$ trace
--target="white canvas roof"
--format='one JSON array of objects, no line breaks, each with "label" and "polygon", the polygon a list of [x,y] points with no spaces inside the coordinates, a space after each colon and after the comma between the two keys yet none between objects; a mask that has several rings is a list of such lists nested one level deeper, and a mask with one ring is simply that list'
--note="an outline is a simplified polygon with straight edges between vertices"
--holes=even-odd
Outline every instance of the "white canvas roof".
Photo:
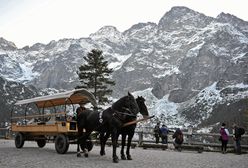
[{"label": "white canvas roof", "polygon": [[42,96],[29,99],[21,100],[16,102],[15,105],[20,105],[32,103],[35,103],[39,108],[56,106],[60,105],[69,104],[78,104],[81,102],[85,103],[89,103],[90,102],[93,106],[97,106],[96,100],[93,94],[92,94],[88,91],[84,89],[73,89],[75,90],[63,92],[52,95]]}]

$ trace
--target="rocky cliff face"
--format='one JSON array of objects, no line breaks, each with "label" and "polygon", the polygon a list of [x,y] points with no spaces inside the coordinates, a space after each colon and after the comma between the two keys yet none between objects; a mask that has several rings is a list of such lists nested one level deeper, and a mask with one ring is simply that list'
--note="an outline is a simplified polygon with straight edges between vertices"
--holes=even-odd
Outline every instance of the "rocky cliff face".
[{"label": "rocky cliff face", "polygon": [[[244,86],[248,85],[248,22],[242,20],[232,15],[221,13],[216,19],[184,7],[174,7],[162,17],[158,23],[139,23],[124,32],[119,32],[114,26],[105,26],[98,31],[90,35],[89,38],[73,39],[64,39],[57,41],[52,41],[47,45],[38,43],[30,47],[26,47],[17,50],[14,44],[2,39],[0,41],[0,74],[7,79],[17,81],[26,84],[31,84],[40,89],[46,88],[67,89],[71,89],[78,85],[78,81],[76,72],[83,61],[82,56],[86,55],[91,49],[97,48],[102,50],[105,57],[109,62],[111,68],[114,68],[113,79],[117,82],[114,88],[113,97],[120,97],[128,91],[140,91],[150,88],[153,95],[159,100],[163,100],[166,96],[170,102],[177,103],[182,115],[197,115],[202,116],[201,107],[194,108],[195,110],[186,105],[189,101],[194,102],[199,94],[206,88],[218,82],[218,89],[222,90],[234,85],[243,84]],[[244,95],[243,99],[247,98],[247,92],[242,92]],[[187,109],[181,107],[188,107]]]},{"label": "rocky cliff face", "polygon": [[[1,94],[0,101],[1,106],[0,109],[0,127],[3,127],[5,121],[6,122],[10,122],[11,112],[14,107],[15,102],[18,100],[20,100],[35,97],[33,96],[38,96],[38,92],[37,89],[32,86],[26,86],[20,83],[9,81],[5,80],[4,78],[0,77],[0,96]],[[23,112],[25,107],[20,107],[19,112]]]}]

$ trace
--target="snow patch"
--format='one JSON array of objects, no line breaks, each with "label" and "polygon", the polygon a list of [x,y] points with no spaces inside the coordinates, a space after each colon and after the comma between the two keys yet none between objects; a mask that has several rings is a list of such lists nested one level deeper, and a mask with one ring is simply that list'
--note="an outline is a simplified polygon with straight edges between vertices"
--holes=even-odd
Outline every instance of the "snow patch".
[{"label": "snow patch", "polygon": [[203,42],[199,44],[198,45],[191,49],[187,52],[186,57],[197,57],[199,53],[199,51],[205,43],[206,42]]},{"label": "snow patch", "polygon": [[36,72],[32,72],[33,66],[32,68],[32,63],[24,62],[25,63],[21,63],[19,64],[22,70],[22,76],[16,80],[19,81],[29,81],[33,79],[34,77],[39,75],[40,74]]},{"label": "snow patch", "polygon": [[237,63],[239,59],[241,59],[247,54],[248,54],[248,53],[241,53],[242,54],[237,54],[237,56],[232,58],[231,61],[234,61],[232,62]]},{"label": "snow patch", "polygon": [[132,54],[124,55],[115,54],[112,56],[118,60],[116,62],[112,62],[109,64],[109,68],[114,68],[112,69],[117,70],[121,68],[123,64]]},{"label": "snow patch", "polygon": [[162,74],[161,70],[158,75],[154,74],[153,73],[153,77],[158,78],[159,78],[172,75],[173,74],[179,74],[180,73],[180,69],[179,71],[178,67],[172,66],[168,68],[170,69],[169,70],[165,70]]}]

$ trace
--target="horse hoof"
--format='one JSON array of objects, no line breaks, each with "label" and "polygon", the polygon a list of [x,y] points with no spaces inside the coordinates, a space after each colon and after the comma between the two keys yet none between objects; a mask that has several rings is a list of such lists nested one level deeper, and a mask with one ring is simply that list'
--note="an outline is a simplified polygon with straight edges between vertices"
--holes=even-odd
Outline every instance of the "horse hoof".
[{"label": "horse hoof", "polygon": [[88,153],[85,153],[84,156],[87,157],[88,157]]},{"label": "horse hoof", "polygon": [[100,154],[101,156],[105,155],[105,151],[100,151]]},{"label": "horse hoof", "polygon": [[128,160],[132,160],[132,159],[131,155],[128,155],[127,158]]},{"label": "horse hoof", "polygon": [[126,160],[127,159],[125,155],[121,155],[121,159],[124,160]]},{"label": "horse hoof", "polygon": [[79,153],[77,153],[77,157],[81,157],[81,154]]},{"label": "horse hoof", "polygon": [[117,158],[113,158],[113,163],[118,163],[119,161],[119,159]]}]

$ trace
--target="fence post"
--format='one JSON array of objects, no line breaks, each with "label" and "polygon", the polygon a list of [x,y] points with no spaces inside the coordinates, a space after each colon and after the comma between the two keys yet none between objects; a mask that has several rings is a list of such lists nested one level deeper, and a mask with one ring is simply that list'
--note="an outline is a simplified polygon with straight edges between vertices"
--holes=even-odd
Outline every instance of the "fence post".
[{"label": "fence post", "polygon": [[192,139],[193,130],[192,126],[189,126],[188,129],[188,143],[190,146]]},{"label": "fence post", "polygon": [[138,133],[139,137],[138,144],[140,147],[143,143],[143,131],[142,131]]}]

